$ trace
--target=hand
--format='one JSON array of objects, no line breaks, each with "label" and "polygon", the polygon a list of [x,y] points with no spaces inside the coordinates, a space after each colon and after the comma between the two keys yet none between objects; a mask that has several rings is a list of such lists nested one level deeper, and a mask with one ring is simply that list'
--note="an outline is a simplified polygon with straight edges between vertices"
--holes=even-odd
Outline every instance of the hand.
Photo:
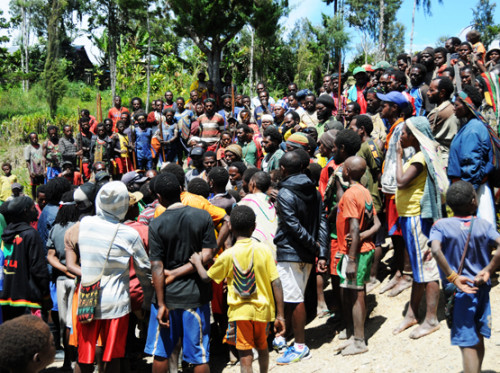
[{"label": "hand", "polygon": [[169,312],[168,308],[164,305],[162,305],[158,307],[157,321],[158,320],[160,327],[169,328]]},{"label": "hand", "polygon": [[403,153],[403,149],[401,144],[401,140],[400,139],[397,143],[397,150],[396,148],[397,155],[401,156],[402,158]]},{"label": "hand", "polygon": [[430,261],[432,258],[432,253],[430,249],[429,249],[425,251],[423,257],[423,261],[426,262]]},{"label": "hand", "polygon": [[293,131],[291,132],[300,132],[302,128],[298,123],[297,126],[296,124],[293,128]]},{"label": "hand", "polygon": [[341,108],[340,107],[337,113],[338,116],[345,116],[345,113],[343,109]]},{"label": "hand", "polygon": [[122,150],[121,149],[120,154],[124,154],[128,153],[128,150],[124,150],[126,149]]},{"label": "hand", "polygon": [[72,274],[72,273],[67,270],[64,272],[66,276],[72,279],[75,279],[76,277],[76,276]]},{"label": "hand", "polygon": [[488,282],[488,281],[490,278],[490,272],[486,270],[482,269],[475,277],[474,280],[474,284],[475,286],[479,286],[483,285]]},{"label": "hand", "polygon": [[327,269],[326,259],[319,259],[317,265],[317,272],[322,273],[326,273]]},{"label": "hand", "polygon": [[360,242],[364,241],[367,237],[367,233],[366,232],[368,231],[364,231],[359,233],[359,238]]},{"label": "hand", "polygon": [[83,150],[80,150],[75,153],[76,156],[79,156],[83,155]]},{"label": "hand", "polygon": [[452,283],[460,290],[465,293],[473,294],[477,292],[478,288],[474,286],[474,281],[464,276],[460,276]]},{"label": "hand", "polygon": [[358,262],[349,260],[346,270],[346,275],[347,279],[351,281],[355,281],[356,280],[357,270],[357,263]]},{"label": "hand", "polygon": [[172,273],[172,271],[168,270],[165,269],[164,271],[165,281],[165,285],[168,285],[173,282],[176,278]]},{"label": "hand", "polygon": [[201,253],[196,252],[194,253],[193,253],[189,260],[195,267],[200,264],[202,264],[202,258],[200,254]]},{"label": "hand", "polygon": [[[274,326],[275,337],[283,336],[285,335],[286,329],[286,325],[284,319],[280,316],[279,316],[275,319]],[[279,317],[280,319],[277,318]]]}]

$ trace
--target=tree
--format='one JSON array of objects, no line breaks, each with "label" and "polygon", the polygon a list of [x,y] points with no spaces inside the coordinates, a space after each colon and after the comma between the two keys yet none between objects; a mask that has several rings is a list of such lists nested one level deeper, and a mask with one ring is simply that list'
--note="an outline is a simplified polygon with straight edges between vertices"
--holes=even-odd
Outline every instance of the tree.
[{"label": "tree", "polygon": [[479,0],[475,8],[472,9],[473,17],[471,26],[481,34],[481,40],[487,49],[493,40],[500,39],[500,24],[494,24],[494,15],[496,3],[490,3],[490,0]]},{"label": "tree", "polygon": [[[175,30],[179,35],[191,38],[196,45],[207,57],[208,74],[219,92],[221,87],[220,78],[220,67],[223,49],[242,29],[245,25],[254,22],[262,24],[271,16],[275,14],[277,9],[284,9],[288,7],[288,0],[260,0],[256,1],[240,0],[172,0],[167,3],[175,15]],[[257,20],[257,14],[263,18]]]},{"label": "tree", "polygon": [[[430,15],[432,14],[431,9],[431,5],[432,1],[430,0],[414,0],[414,3],[412,15],[412,24],[410,36],[410,44],[409,51],[410,55],[412,54],[413,42],[414,31],[415,23],[415,16],[416,10],[422,7],[423,10],[425,15]],[[439,2],[438,3],[442,4],[443,0],[436,0]]]}]

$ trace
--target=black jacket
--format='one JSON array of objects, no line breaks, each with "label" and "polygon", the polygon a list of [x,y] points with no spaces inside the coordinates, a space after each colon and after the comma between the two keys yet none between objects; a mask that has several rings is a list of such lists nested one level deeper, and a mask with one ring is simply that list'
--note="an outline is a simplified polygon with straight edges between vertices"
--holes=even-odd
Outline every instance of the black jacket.
[{"label": "black jacket", "polygon": [[[311,180],[305,174],[295,174],[284,179],[279,185],[279,191],[277,201],[277,207],[279,222],[274,242],[277,248],[277,262],[294,262],[315,263],[316,256],[328,260],[330,251],[327,224],[320,194]],[[316,241],[320,245],[319,250]]]},{"label": "black jacket", "polygon": [[27,223],[22,222],[20,223],[10,223],[5,229],[2,235],[2,248],[4,256],[4,277],[3,290],[0,294],[0,303],[4,305],[21,306],[36,308],[40,307],[43,298],[50,295],[49,288],[49,276],[45,251],[39,233]]}]

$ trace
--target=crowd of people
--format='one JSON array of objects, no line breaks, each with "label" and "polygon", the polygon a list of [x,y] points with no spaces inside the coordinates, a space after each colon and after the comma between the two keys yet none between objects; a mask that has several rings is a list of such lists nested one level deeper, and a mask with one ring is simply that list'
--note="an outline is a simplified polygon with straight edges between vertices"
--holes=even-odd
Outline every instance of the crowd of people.
[{"label": "crowd of people", "polygon": [[[255,357],[262,373],[268,371],[270,347],[280,352],[276,363],[283,366],[311,357],[305,330],[307,320],[318,317],[338,324],[342,356],[365,353],[366,295],[380,286],[378,296],[394,297],[411,287],[409,306],[394,335],[412,327],[410,339],[422,338],[438,330],[439,279],[452,300],[451,343],[461,348],[465,372],[479,372],[484,354],[484,339],[491,336],[490,279],[500,264],[500,235],[497,228],[495,187],[500,187],[500,142],[498,138],[500,49],[485,50],[478,32],[470,30],[464,42],[453,36],[440,48],[429,47],[414,55],[400,54],[394,66],[385,61],[355,68],[351,77],[337,74],[325,75],[317,93],[291,82],[284,97],[271,98],[264,82],[257,83],[257,97],[241,94],[230,83],[219,96],[202,72],[192,85],[188,101],[167,91],[164,98],[152,102],[153,111],[146,113],[141,99],[135,96],[127,109],[117,95],[104,121],[82,109],[77,128],[48,126],[46,140],[39,144],[39,134],[31,133],[24,154],[32,186],[27,196],[8,162],[3,163],[0,181],[0,269],[0,368],[13,372],[37,372],[52,361],[57,350],[46,346],[54,341],[58,351],[64,349],[63,369],[92,373],[96,363],[100,371],[118,372],[125,357],[129,368],[145,354],[153,356],[152,372],[177,372],[179,359],[198,372],[209,372],[212,354],[226,354],[231,363],[240,362],[242,372],[250,372]],[[390,279],[382,285],[381,259],[391,250]],[[425,316],[417,313],[425,295]],[[323,291],[330,283],[330,298]]]}]

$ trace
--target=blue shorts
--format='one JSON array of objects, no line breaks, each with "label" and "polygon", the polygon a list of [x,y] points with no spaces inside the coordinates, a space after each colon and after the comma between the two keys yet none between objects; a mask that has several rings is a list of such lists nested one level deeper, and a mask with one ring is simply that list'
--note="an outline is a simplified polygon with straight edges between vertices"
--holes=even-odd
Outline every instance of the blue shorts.
[{"label": "blue shorts", "polygon": [[481,286],[476,294],[469,294],[461,292],[457,292],[453,311],[453,324],[451,330],[451,344],[461,347],[472,347],[477,345],[480,341],[479,334],[487,338],[491,337],[491,311],[489,295],[490,286]]},{"label": "blue shorts", "polygon": [[60,167],[55,167],[47,166],[46,179],[48,181],[56,177],[62,172]]},{"label": "blue shorts", "polygon": [[210,317],[210,307],[208,303],[200,307],[193,309],[177,309],[169,311],[170,328],[161,328],[158,323],[157,316],[158,308],[156,304],[151,304],[151,312],[145,349],[145,353],[154,356],[169,358],[180,338],[182,338],[183,356],[183,360],[191,364],[199,365],[209,362]]},{"label": "blue shorts", "polygon": [[53,305],[52,309],[50,310],[54,311],[58,311],[57,292],[57,287],[56,282],[50,281],[49,286],[50,290],[50,294]]}]

